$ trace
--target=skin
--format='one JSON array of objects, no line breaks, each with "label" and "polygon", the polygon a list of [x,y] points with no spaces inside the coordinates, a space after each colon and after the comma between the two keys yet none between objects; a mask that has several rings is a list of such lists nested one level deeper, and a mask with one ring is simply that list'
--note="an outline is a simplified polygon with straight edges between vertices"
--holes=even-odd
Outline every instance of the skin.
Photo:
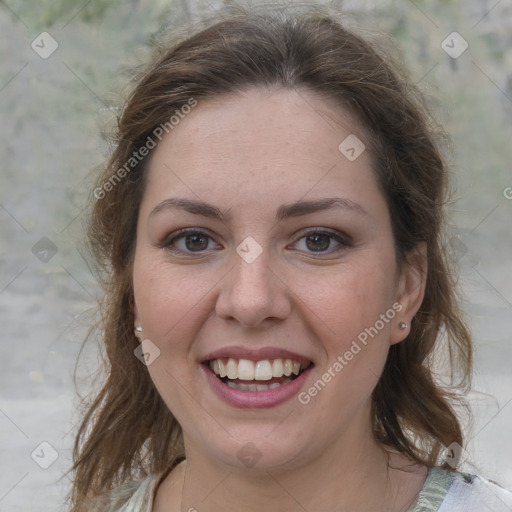
[{"label": "skin", "polygon": [[[143,327],[143,337],[156,345],[161,355],[147,368],[157,389],[183,428],[187,460],[170,473],[157,490],[154,511],[234,512],[239,511],[406,511],[425,482],[426,469],[413,464],[400,454],[385,450],[372,439],[370,397],[381,373],[391,344],[403,342],[409,329],[399,329],[399,322],[409,323],[423,300],[426,270],[424,247],[400,271],[397,267],[388,208],[371,167],[371,156],[367,150],[351,162],[337,148],[351,132],[364,141],[364,133],[343,109],[312,92],[253,88],[241,93],[203,101],[162,140],[151,156],[147,185],[140,208],[133,273],[136,324]],[[378,320],[396,302],[402,309],[306,406],[294,398],[269,409],[241,409],[224,403],[213,391],[199,368],[207,353],[226,346],[279,347],[307,356],[315,365],[301,391],[307,390],[349,347],[358,334]],[[275,213],[281,205],[329,197],[345,198],[359,205],[365,213],[349,208],[334,208],[276,222]],[[223,221],[167,207],[151,215],[155,207],[168,198],[200,199],[230,213]],[[184,237],[173,244],[186,253],[179,254],[161,245],[182,227],[195,227],[211,237],[187,244]],[[234,249],[249,235],[262,247],[261,256],[247,264]],[[257,464],[248,469],[236,455],[250,441],[262,455]],[[332,238],[308,239],[316,227],[349,236],[350,244],[342,245]]]}]

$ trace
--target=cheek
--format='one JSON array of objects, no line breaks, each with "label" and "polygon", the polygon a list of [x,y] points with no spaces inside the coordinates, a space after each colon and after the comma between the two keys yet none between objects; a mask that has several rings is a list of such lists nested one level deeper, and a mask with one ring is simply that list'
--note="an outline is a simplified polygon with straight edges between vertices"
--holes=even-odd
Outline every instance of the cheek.
[{"label": "cheek", "polygon": [[153,382],[169,409],[173,412],[180,424],[192,422],[193,412],[190,407],[190,393],[195,394],[194,387],[198,384],[191,379],[196,362],[190,357],[192,343],[200,329],[205,306],[205,296],[211,287],[204,274],[190,269],[181,269],[177,273],[168,263],[136,257],[133,276],[135,301],[140,322],[143,327],[144,337],[149,339],[158,347],[159,355],[147,368]]},{"label": "cheek", "polygon": [[167,262],[149,262],[142,257],[135,260],[133,277],[134,283],[134,295],[139,318],[144,330],[144,334],[163,349],[164,341],[168,344],[170,340],[180,340],[184,338],[184,330],[198,324],[192,320],[204,307],[204,300],[213,284],[212,276],[205,272],[199,272],[190,268],[181,269],[177,272],[172,269]]},{"label": "cheek", "polygon": [[359,258],[357,263],[338,266],[334,272],[331,268],[324,276],[320,276],[313,279],[305,279],[297,276],[296,283],[302,283],[297,291],[297,295],[307,306],[304,311],[310,310],[311,323],[318,326],[323,334],[317,337],[322,340],[331,340],[328,347],[343,348],[347,341],[356,338],[362,331],[374,325],[381,315],[391,308],[394,292],[392,267],[388,267],[383,260],[368,254],[368,258],[363,255]]},{"label": "cheek", "polygon": [[358,258],[358,263],[339,267],[336,272],[330,272],[328,279],[302,280],[302,289],[300,293],[304,298],[307,307],[303,308],[303,314],[308,316],[308,325],[314,329],[313,337],[320,341],[319,349],[323,355],[318,362],[318,378],[322,381],[304,397],[313,396],[326,383],[325,393],[317,403],[320,409],[320,404],[331,403],[337,406],[328,410],[314,410],[326,421],[332,421],[334,416],[341,422],[349,410],[353,413],[366,402],[377,382],[386,360],[390,342],[391,322],[396,314],[392,307],[394,287],[392,267],[387,266],[385,259],[367,253],[367,257]]}]

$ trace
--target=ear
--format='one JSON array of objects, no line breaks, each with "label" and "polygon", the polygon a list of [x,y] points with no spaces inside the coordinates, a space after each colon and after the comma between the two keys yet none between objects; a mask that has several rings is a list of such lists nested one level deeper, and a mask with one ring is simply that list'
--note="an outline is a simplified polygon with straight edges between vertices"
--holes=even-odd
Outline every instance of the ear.
[{"label": "ear", "polygon": [[[425,291],[427,275],[427,245],[423,242],[410,252],[406,258],[406,262],[399,277],[396,290],[396,300],[402,307],[395,317],[390,338],[390,344],[395,344],[404,340],[410,332],[411,321],[419,309],[423,301]],[[408,325],[406,328],[399,328],[402,322]]]},{"label": "ear", "polygon": [[137,306],[135,301],[133,298],[133,302],[134,320],[134,329],[139,326],[141,326],[141,321],[139,315]]}]

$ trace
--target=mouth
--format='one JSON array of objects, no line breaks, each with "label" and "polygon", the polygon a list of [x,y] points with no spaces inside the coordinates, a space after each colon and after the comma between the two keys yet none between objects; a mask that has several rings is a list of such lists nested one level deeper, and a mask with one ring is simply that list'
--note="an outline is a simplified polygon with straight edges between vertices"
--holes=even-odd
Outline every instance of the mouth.
[{"label": "mouth", "polygon": [[298,378],[312,365],[311,361],[302,362],[289,358],[266,359],[255,361],[247,359],[239,359],[222,357],[208,360],[203,363],[206,367],[217,379],[230,388],[245,392],[263,392],[281,387],[292,382]]}]

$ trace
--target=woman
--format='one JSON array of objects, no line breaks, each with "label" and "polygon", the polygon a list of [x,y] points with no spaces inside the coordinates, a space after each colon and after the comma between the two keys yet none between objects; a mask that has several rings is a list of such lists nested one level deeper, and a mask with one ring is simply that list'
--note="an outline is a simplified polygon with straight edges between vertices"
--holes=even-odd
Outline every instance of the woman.
[{"label": "woman", "polygon": [[[288,8],[281,12],[262,9],[234,10],[190,36],[161,49],[138,82],[119,120],[118,145],[97,185],[89,237],[105,275],[104,332],[108,369],[106,382],[84,418],[76,440],[72,510],[228,512],[242,511],[504,511],[512,508],[511,494],[485,479],[455,471],[465,439],[454,407],[462,405],[461,393],[468,389],[472,359],[470,335],[460,313],[443,243],[447,175],[432,122],[419,97],[387,57],[325,13]],[[444,388],[435,378],[432,363],[436,351],[448,350],[452,385]]]}]

